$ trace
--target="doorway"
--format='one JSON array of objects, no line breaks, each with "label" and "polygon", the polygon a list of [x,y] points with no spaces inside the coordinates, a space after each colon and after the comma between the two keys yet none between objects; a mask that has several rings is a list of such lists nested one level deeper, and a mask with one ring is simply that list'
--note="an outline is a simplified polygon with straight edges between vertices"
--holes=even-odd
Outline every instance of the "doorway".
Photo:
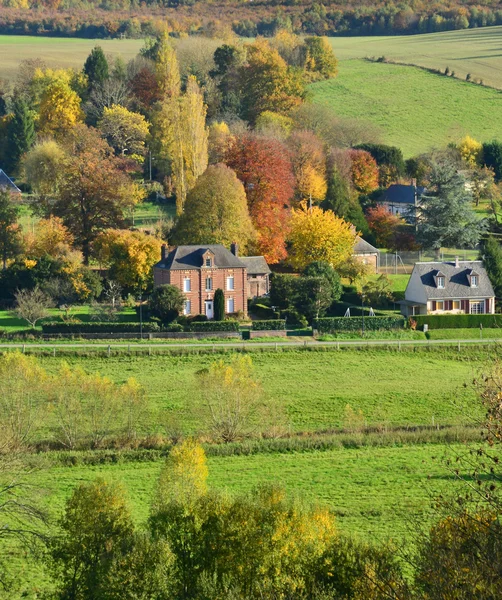
[{"label": "doorway", "polygon": [[205,313],[208,319],[212,319],[214,315],[213,312],[213,301],[211,300],[206,300],[205,303]]}]

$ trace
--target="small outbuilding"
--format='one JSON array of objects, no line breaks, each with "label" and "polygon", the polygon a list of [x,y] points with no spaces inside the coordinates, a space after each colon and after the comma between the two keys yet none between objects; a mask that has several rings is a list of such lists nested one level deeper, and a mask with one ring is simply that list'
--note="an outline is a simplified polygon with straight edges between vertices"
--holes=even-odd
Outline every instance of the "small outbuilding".
[{"label": "small outbuilding", "polygon": [[372,273],[378,273],[380,265],[380,254],[379,250],[357,235],[355,242],[353,253],[354,257],[363,264],[368,266]]}]

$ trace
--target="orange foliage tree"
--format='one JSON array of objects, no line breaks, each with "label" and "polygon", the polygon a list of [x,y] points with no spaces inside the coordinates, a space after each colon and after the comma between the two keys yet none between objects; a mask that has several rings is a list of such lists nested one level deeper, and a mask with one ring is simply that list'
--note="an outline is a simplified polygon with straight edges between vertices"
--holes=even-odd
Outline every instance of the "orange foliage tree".
[{"label": "orange foliage tree", "polygon": [[377,207],[371,208],[367,211],[366,217],[370,228],[375,235],[376,239],[378,245],[388,248],[393,244],[397,231],[406,222],[401,217],[394,215],[383,205],[378,205]]},{"label": "orange foliage tree", "polygon": [[352,150],[349,152],[351,160],[351,175],[353,184],[356,190],[362,194],[367,194],[378,188],[379,182],[379,172],[377,164],[375,160],[370,153],[363,150]]},{"label": "orange foliage tree", "polygon": [[287,147],[278,140],[263,138],[245,133],[237,138],[227,153],[226,164],[234,170],[245,187],[251,219],[258,233],[258,251],[263,254],[270,265],[286,258],[286,238],[289,230],[290,204],[294,191],[294,179],[290,157]]}]

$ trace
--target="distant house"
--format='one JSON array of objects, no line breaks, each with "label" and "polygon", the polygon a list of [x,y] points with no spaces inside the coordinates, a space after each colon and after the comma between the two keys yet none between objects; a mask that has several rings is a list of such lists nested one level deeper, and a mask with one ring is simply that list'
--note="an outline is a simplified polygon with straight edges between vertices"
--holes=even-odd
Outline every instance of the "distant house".
[{"label": "distant house", "polygon": [[5,189],[13,193],[21,194],[21,191],[10,178],[6,174],[1,168],[0,171],[0,189]]},{"label": "distant house", "polygon": [[417,209],[420,203],[422,197],[425,192],[425,188],[414,184],[409,185],[401,184],[392,184],[384,191],[378,202],[380,204],[386,207],[388,211],[395,215],[400,216],[410,223],[414,224],[416,217]]},{"label": "distant house", "polygon": [[380,255],[379,250],[357,235],[355,242],[353,253],[353,256],[359,261],[368,266],[373,273],[378,273],[380,262]]},{"label": "distant house", "polygon": [[471,314],[490,313],[495,313],[495,296],[494,291],[482,261],[460,261],[458,259],[454,262],[430,262],[416,263],[413,270],[405,292],[405,300],[399,302],[402,314],[406,316],[430,314],[459,313]]},{"label": "distant house", "polygon": [[186,296],[184,315],[204,314],[210,319],[214,317],[214,293],[218,288],[223,290],[225,298],[225,314],[233,314],[241,311],[247,315],[247,299],[268,292],[270,270],[263,257],[238,257],[238,244],[232,244],[230,251],[222,245],[208,245],[202,246],[194,245],[178,246],[168,251],[165,245],[162,249],[161,260],[153,267],[154,279],[154,287],[165,284],[176,285]]},{"label": "distant house", "polygon": [[271,271],[264,257],[262,256],[254,256],[252,257],[239,257],[241,261],[246,265],[247,272],[248,292],[248,297],[250,299],[263,296],[269,293],[270,289],[270,277]]}]

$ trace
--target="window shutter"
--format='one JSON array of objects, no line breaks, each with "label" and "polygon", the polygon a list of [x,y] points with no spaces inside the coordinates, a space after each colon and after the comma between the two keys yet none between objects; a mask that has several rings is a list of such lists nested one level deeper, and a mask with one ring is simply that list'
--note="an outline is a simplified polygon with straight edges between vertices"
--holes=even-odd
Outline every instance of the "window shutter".
[{"label": "window shutter", "polygon": [[432,311],[436,311],[436,305],[437,305],[436,301],[432,301]]}]

